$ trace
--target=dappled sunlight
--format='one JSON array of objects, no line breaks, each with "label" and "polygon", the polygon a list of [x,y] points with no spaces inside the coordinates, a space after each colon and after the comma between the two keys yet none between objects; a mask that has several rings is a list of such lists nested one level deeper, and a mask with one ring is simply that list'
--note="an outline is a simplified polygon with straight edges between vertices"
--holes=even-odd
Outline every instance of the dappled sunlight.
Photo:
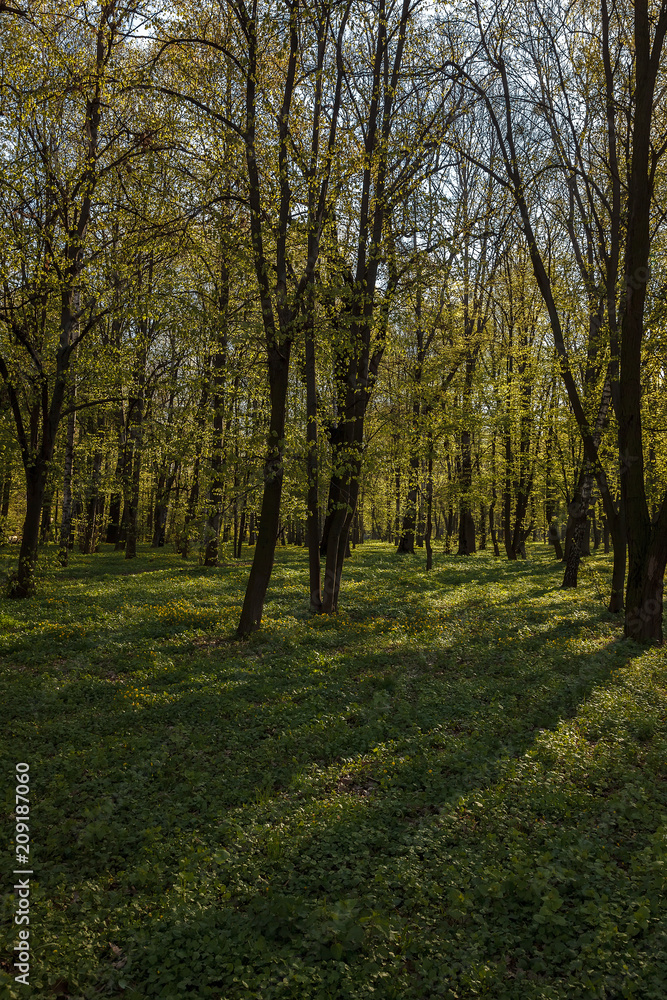
[{"label": "dappled sunlight", "polygon": [[549,565],[539,552],[518,573],[491,559],[479,560],[468,578],[454,558],[439,557],[437,578],[401,563],[390,548],[371,544],[356,551],[346,570],[352,583],[340,615],[310,617],[304,599],[308,571],[303,551],[279,552],[263,630],[242,641],[231,640],[244,578],[238,567],[221,567],[209,576],[193,565],[176,575],[177,556],[158,553],[164,572],[113,580],[100,560],[57,575],[65,597],[56,602],[50,589],[32,602],[32,629],[20,631],[24,609],[9,604],[3,637],[3,683],[11,684],[13,705],[30,704],[34,723],[8,722],[41,776],[34,832],[43,872],[35,899],[43,916],[39,961],[75,985],[105,979],[116,991],[127,976],[148,996],[166,996],[175,977],[206,985],[216,1000],[226,999],[239,975],[259,997],[264,982],[287,978],[285,996],[300,1000],[328,974],[347,996],[360,976],[385,997],[431,996],[444,974],[453,989],[492,994],[521,979],[522,994],[538,1000],[586,971],[592,982],[626,982],[633,962],[660,968],[662,948],[656,907],[662,890],[664,762],[667,757],[667,667],[664,654],[619,641],[619,625],[584,587],[576,597],[552,588]]}]

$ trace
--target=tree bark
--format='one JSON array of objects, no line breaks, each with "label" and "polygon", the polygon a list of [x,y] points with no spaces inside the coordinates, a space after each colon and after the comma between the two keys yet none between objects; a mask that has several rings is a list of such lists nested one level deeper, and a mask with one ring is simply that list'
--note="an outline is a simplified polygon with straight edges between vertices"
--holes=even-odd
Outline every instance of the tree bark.
[{"label": "tree bark", "polygon": [[[74,453],[74,443],[76,423],[76,414],[73,410],[68,416],[63,481],[63,493],[62,516],[59,545],[59,559],[61,566],[67,566],[72,528],[72,507],[73,503],[72,492],[73,461]],[[74,390],[71,397],[74,403]]]},{"label": "tree bark", "polygon": [[289,366],[291,341],[284,341],[280,352],[274,345],[269,348],[269,370],[271,409],[267,452],[264,468],[264,488],[262,500],[258,535],[237,633],[242,638],[260,627],[264,603],[273,566],[280,519],[280,508],[284,475],[283,465],[287,392],[289,381]]}]

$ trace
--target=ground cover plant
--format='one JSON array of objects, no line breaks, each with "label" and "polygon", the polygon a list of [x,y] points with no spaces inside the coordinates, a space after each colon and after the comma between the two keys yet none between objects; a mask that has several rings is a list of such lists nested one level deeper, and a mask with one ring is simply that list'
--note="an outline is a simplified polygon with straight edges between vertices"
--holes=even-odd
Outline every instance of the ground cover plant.
[{"label": "ground cover plant", "polygon": [[[584,581],[577,591],[560,590],[560,568],[542,546],[531,547],[527,563],[436,554],[433,573],[425,574],[422,555],[398,557],[389,545],[365,543],[346,564],[345,606],[337,617],[310,616],[305,605],[309,570],[303,548],[279,549],[262,630],[244,641],[231,641],[248,572],[243,562],[206,569],[166,551],[143,548],[131,563],[107,547],[62,569],[47,555],[37,598],[0,602],[1,772],[10,777],[18,760],[31,764],[32,938],[31,997],[42,998],[307,998],[621,998],[662,999],[667,981],[667,929],[663,910],[667,848],[667,657],[622,637],[622,624],[603,607],[611,565],[603,555],[586,560]],[[13,784],[4,781],[1,996],[26,996],[13,979]]]}]

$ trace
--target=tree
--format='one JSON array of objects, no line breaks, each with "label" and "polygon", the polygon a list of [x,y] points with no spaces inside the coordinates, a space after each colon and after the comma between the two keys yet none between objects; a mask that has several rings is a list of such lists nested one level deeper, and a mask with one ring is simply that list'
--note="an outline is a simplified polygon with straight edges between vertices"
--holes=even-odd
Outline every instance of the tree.
[{"label": "tree", "polygon": [[12,53],[11,70],[2,78],[2,161],[0,169],[0,213],[3,230],[0,368],[13,415],[26,479],[26,508],[17,573],[10,593],[23,598],[32,592],[45,487],[68,391],[70,366],[76,347],[96,329],[107,308],[85,280],[94,259],[95,201],[102,178],[140,150],[118,102],[124,38],[131,27],[135,5],[113,0],[103,4],[84,4],[58,15],[41,9],[31,11],[30,20],[0,22],[3,46]]}]

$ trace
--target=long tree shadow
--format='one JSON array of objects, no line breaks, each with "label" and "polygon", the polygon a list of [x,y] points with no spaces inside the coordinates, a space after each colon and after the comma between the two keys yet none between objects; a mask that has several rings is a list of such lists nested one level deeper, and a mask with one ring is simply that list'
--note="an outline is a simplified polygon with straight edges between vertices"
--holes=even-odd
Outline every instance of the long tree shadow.
[{"label": "long tree shadow", "polygon": [[[401,973],[423,990],[425,981],[405,946],[410,926],[431,938],[449,934],[455,943],[467,918],[466,908],[447,896],[438,929],[422,926],[423,883],[433,878],[432,893],[446,871],[450,890],[470,878],[470,871],[457,873],[453,855],[469,850],[471,830],[457,829],[462,842],[440,856],[439,836],[451,836],[442,817],[457,815],[457,805],[473,791],[478,798],[488,793],[533,745],[536,735],[574,715],[595,688],[608,684],[611,672],[630,662],[637,650],[629,644],[615,644],[599,655],[569,658],[569,670],[553,675],[539,667],[515,683],[497,676],[461,674],[452,664],[435,674],[428,668],[406,674],[404,658],[397,654],[367,655],[355,666],[357,703],[345,704],[351,672],[332,666],[323,685],[311,686],[329,707],[325,727],[298,721],[298,713],[283,701],[279,671],[271,676],[274,698],[255,707],[254,726],[247,711],[239,721],[259,751],[255,764],[254,785],[264,798],[250,811],[263,832],[254,841],[243,836],[243,814],[251,793],[252,773],[243,770],[244,750],[227,737],[230,768],[244,775],[236,797],[224,794],[193,819],[197,835],[210,850],[215,874],[194,917],[185,898],[150,922],[128,948],[137,984],[152,981],[141,957],[156,948],[164,967],[183,970],[170,956],[175,934],[186,954],[198,953],[188,989],[195,993],[204,981],[227,997],[241,965],[244,982],[269,982],[283,964],[286,969],[295,960],[317,985],[320,965],[329,962],[332,987],[342,990],[347,974],[335,966],[337,958],[349,966],[368,961],[368,952],[384,954],[389,964],[401,953]],[[314,802],[320,810],[309,825],[288,826],[291,812],[305,813]],[[511,728],[509,694],[522,695],[514,710],[523,720],[519,733]],[[209,720],[211,744],[218,724],[199,697],[196,712]],[[489,915],[502,933],[502,909],[516,904],[509,899]],[[387,940],[404,941],[395,951],[385,947]],[[207,953],[200,944],[209,937],[215,943]],[[383,996],[408,995],[390,990],[385,983]],[[378,746],[391,751],[375,757]],[[302,677],[301,696],[309,683]]]},{"label": "long tree shadow", "polygon": [[[310,964],[343,953],[347,962],[363,959],[362,942],[401,930],[416,905],[404,892],[401,905],[369,887],[369,865],[381,864],[391,885],[400,883],[402,859],[411,856],[422,826],[468,793],[492,788],[511,758],[519,758],[531,747],[536,735],[568,717],[636,651],[628,644],[617,644],[593,655],[564,654],[557,670],[509,651],[501,662],[488,642],[469,648],[464,660],[454,647],[413,658],[398,650],[312,661],[312,647],[263,659],[260,638],[235,656],[221,656],[219,648],[195,664],[184,658],[155,678],[131,687],[91,677],[74,681],[60,690],[30,688],[29,703],[39,732],[29,741],[52,766],[43,766],[41,799],[35,833],[42,849],[42,891],[59,897],[63,912],[73,920],[71,887],[111,882],[112,889],[98,898],[99,915],[124,908],[136,913],[135,892],[144,893],[143,927],[121,942],[137,985],[149,983],[152,972],[141,957],[158,953],[160,966],[174,967],[172,952],[176,930],[184,953],[215,930],[215,948],[203,956],[191,990],[204,974],[220,989],[227,983],[226,962],[266,970],[266,948],[297,954]],[[327,815],[274,841],[297,808]],[[183,870],[203,885],[194,911]],[[344,799],[340,817],[334,803]]]}]

